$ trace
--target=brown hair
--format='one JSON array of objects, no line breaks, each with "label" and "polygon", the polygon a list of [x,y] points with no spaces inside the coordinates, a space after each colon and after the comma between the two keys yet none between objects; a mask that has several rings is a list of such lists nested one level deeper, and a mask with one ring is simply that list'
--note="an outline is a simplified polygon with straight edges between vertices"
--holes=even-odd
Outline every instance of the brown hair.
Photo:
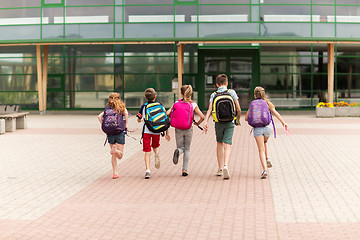
[{"label": "brown hair", "polygon": [[219,74],[216,78],[216,84],[220,86],[226,85],[226,84],[228,81],[228,76],[227,78],[226,74]]},{"label": "brown hair", "polygon": [[192,97],[191,99],[193,91],[193,90],[191,85],[183,85],[181,88],[181,93],[183,96],[184,100],[188,102],[193,100],[192,99]]},{"label": "brown hair", "polygon": [[126,109],[125,103],[121,100],[120,95],[119,93],[111,93],[109,96],[109,100],[107,105],[114,109],[119,113],[125,114],[125,107]]},{"label": "brown hair", "polygon": [[156,95],[156,93],[154,89],[152,88],[147,88],[145,91],[145,98],[149,101],[153,101],[155,99]]},{"label": "brown hair", "polygon": [[256,86],[254,90],[254,94],[255,98],[260,98],[266,101],[268,105],[269,109],[273,109],[276,107],[266,98],[268,98],[265,92],[265,89],[263,87],[259,86]]}]

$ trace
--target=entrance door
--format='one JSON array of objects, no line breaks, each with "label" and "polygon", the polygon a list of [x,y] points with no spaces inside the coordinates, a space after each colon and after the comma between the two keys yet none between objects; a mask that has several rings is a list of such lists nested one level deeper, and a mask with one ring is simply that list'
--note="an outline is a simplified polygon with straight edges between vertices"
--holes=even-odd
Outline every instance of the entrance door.
[{"label": "entrance door", "polygon": [[200,87],[199,92],[199,106],[205,109],[208,107],[209,98],[212,92],[216,91],[216,76],[219,74],[224,73],[228,76],[229,82],[228,88],[234,89],[237,93],[240,99],[240,105],[242,109],[247,109],[251,100],[253,99],[253,88],[258,85],[260,81],[260,74],[259,49],[250,49],[240,50],[242,49],[210,50],[205,50],[199,50],[199,81],[198,86]]},{"label": "entrance door", "polygon": [[64,87],[65,89],[64,75],[58,74],[48,74],[47,83],[47,109],[64,109],[65,107],[65,96]]}]

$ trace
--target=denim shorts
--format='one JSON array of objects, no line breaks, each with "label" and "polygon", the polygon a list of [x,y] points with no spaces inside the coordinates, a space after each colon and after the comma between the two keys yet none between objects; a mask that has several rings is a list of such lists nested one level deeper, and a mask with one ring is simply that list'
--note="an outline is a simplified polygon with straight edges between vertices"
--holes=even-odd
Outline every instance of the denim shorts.
[{"label": "denim shorts", "polygon": [[108,140],[109,144],[114,144],[116,143],[121,144],[125,144],[125,131],[120,134],[114,135],[107,135]]},{"label": "denim shorts", "polygon": [[262,136],[266,137],[266,138],[271,136],[272,128],[267,126],[268,127],[258,127],[254,128],[253,133],[254,131],[254,137],[257,137]]}]

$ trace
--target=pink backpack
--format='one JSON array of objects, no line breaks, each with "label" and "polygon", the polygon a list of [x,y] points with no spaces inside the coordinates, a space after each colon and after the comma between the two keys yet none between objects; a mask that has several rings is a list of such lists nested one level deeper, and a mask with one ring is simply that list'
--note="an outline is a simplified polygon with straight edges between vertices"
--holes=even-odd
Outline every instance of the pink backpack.
[{"label": "pink backpack", "polygon": [[190,129],[192,125],[194,115],[194,111],[193,106],[191,103],[183,101],[183,99],[182,99],[180,100],[179,100],[173,105],[170,117],[171,121],[171,126],[177,129],[186,130],[186,129]]}]

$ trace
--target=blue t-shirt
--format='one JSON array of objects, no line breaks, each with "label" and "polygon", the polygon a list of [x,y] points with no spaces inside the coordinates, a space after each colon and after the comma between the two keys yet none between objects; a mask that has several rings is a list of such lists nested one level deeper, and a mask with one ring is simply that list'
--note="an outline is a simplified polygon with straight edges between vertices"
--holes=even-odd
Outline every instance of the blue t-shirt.
[{"label": "blue t-shirt", "polygon": [[[231,90],[230,88],[229,93],[233,99],[234,101],[239,99],[239,98],[236,93],[232,88]],[[224,92],[228,90],[226,86],[220,86],[217,90],[217,92]],[[215,93],[212,93],[210,96],[209,102],[212,103],[215,96]]]}]

